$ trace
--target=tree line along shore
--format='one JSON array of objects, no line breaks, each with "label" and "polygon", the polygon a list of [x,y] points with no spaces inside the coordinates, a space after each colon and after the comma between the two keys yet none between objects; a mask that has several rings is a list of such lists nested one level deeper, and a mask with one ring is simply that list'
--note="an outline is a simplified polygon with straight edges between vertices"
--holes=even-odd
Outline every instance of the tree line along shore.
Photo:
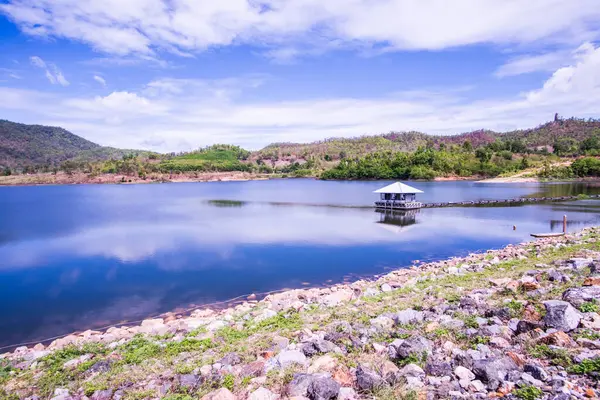
[{"label": "tree line along shore", "polygon": [[198,309],[189,314],[170,313],[144,321],[139,325],[119,326],[103,331],[89,330],[30,347],[20,347],[0,356],[0,399],[164,399],[168,400],[357,399],[481,399],[493,397],[512,399],[588,399],[600,397],[600,228],[589,228],[561,238],[549,238],[457,258],[413,266],[367,280],[321,288],[308,288],[275,293],[259,300],[251,294],[247,300],[224,310]]},{"label": "tree line along shore", "polygon": [[[452,136],[434,136],[413,132],[395,133],[346,139],[340,138],[305,144],[279,143],[270,145],[258,151],[249,151],[235,145],[214,145],[189,152],[162,154],[145,151],[125,150],[102,147],[58,128],[31,126],[0,121],[0,176],[0,184],[14,184],[33,182],[75,183],[189,181],[213,180],[213,175],[236,177],[231,179],[261,179],[265,177],[312,177],[324,179],[408,179],[419,180],[484,179],[497,178],[507,180],[577,179],[600,176],[600,161],[596,158],[600,153],[600,121],[574,119],[564,120],[556,116],[554,121],[529,130],[501,133],[478,131]],[[40,145],[31,149],[3,149],[2,134],[8,135],[9,143],[31,143],[33,138],[45,137],[54,138],[52,154],[43,154],[45,146]],[[69,153],[61,153],[56,141],[62,136]],[[9,126],[4,134],[1,125]]]}]

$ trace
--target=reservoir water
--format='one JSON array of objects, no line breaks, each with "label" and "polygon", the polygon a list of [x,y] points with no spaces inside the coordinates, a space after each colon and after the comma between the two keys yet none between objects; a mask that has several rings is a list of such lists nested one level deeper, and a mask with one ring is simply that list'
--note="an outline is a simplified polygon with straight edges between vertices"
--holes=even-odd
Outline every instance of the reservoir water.
[{"label": "reservoir water", "polygon": [[[262,181],[140,185],[105,185],[0,187],[0,347],[141,318],[177,309],[229,299],[241,295],[278,289],[320,285],[352,280],[411,265],[415,260],[428,261],[496,248],[530,239],[529,233],[561,231],[563,214],[568,215],[570,230],[598,224],[600,220],[600,200],[590,200],[502,207],[477,207],[426,209],[406,214],[381,214],[369,207],[376,198],[372,191],[391,182],[328,182],[301,179]],[[416,182],[410,184],[426,192],[418,200],[432,202],[587,194],[600,194],[600,187],[583,184],[483,184],[472,182]]]}]

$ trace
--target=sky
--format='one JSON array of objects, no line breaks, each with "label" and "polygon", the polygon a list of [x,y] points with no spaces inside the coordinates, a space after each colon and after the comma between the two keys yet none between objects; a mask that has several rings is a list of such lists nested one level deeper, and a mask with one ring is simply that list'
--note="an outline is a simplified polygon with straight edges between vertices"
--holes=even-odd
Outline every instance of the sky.
[{"label": "sky", "polygon": [[97,0],[0,0],[0,119],[62,127],[101,145],[166,152],[190,150],[217,143],[237,144],[248,149],[258,149],[272,142],[307,142],[334,137],[346,137],[414,130],[434,134],[453,134],[480,129],[503,131],[534,127],[552,119],[556,112],[565,117],[600,118],[600,0]]}]

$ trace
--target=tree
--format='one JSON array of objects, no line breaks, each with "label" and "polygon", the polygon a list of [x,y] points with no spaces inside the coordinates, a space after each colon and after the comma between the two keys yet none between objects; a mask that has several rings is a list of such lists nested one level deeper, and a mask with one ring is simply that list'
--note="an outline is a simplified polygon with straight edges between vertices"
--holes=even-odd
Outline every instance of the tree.
[{"label": "tree", "polygon": [[591,136],[593,137],[586,138],[580,145],[580,149],[582,153],[586,153],[588,151],[596,150],[600,149],[600,141],[597,136]]},{"label": "tree", "polygon": [[463,142],[463,150],[468,151],[466,152],[471,152],[473,151],[473,147],[471,141],[467,140]]},{"label": "tree", "polygon": [[572,138],[561,138],[556,141],[553,146],[554,148],[554,153],[560,156],[565,156],[572,155],[577,152],[578,148],[577,142]]},{"label": "tree", "polygon": [[490,160],[492,156],[492,152],[484,148],[478,148],[475,153],[476,158],[482,163],[486,163],[490,161]]}]

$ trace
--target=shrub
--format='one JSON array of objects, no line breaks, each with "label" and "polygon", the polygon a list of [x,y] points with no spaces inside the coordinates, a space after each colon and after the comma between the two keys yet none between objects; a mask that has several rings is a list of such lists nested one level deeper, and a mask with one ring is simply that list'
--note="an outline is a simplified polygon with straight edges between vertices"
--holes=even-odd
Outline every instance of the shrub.
[{"label": "shrub", "polygon": [[159,354],[161,349],[159,345],[146,339],[139,335],[120,347],[124,361],[129,364],[138,364],[147,359],[154,357]]},{"label": "shrub", "polygon": [[591,376],[596,375],[596,376],[600,375],[600,357],[592,359],[583,359],[580,363],[569,368],[569,372],[582,375],[589,375]]},{"label": "shrub", "polygon": [[532,386],[524,386],[524,387],[517,389],[512,392],[517,398],[524,400],[535,400],[541,398],[543,394],[542,390],[536,387]]},{"label": "shrub", "polygon": [[585,313],[586,312],[596,312],[596,313],[600,312],[600,307],[596,299],[591,299],[593,300],[584,303],[579,307],[580,311]]}]

